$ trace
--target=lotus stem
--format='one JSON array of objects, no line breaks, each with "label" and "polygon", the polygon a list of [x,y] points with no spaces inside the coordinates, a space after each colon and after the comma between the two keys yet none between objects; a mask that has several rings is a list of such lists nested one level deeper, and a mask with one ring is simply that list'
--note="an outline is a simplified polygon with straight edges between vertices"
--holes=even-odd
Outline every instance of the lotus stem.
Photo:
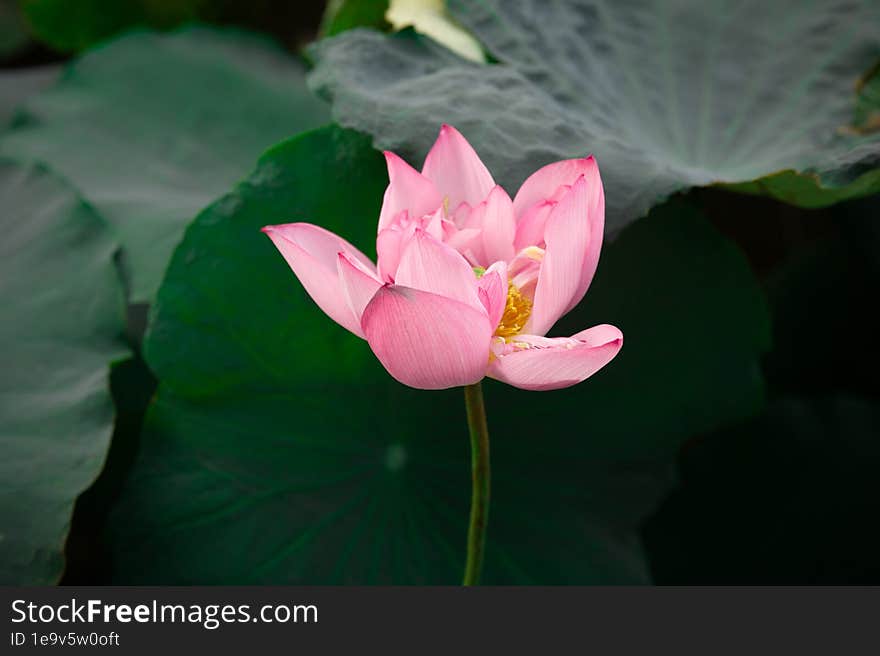
[{"label": "lotus stem", "polygon": [[490,497],[490,463],[489,436],[481,382],[464,387],[465,400],[470,437],[472,460],[472,493],[465,568],[463,580],[463,586],[470,586],[479,584],[483,564]]}]

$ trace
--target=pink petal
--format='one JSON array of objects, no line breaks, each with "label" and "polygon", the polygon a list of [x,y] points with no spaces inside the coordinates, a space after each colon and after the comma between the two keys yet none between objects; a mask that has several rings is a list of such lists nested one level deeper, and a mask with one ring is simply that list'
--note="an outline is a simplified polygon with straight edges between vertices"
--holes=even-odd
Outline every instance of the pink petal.
[{"label": "pink petal", "polygon": [[523,182],[513,201],[515,215],[519,221],[524,217],[526,211],[536,203],[552,199],[556,196],[560,186],[570,186],[581,176],[587,177],[588,181],[595,177],[597,181],[599,177],[598,168],[592,155],[587,158],[564,160],[549,164],[539,169]]},{"label": "pink petal", "polygon": [[493,262],[500,261],[509,261],[514,257],[515,253],[513,244],[516,230],[516,225],[512,208],[512,202],[504,189],[499,186],[495,186],[488,195],[487,199],[472,210],[469,221],[469,226],[480,227],[482,240],[482,255],[483,259],[479,264],[486,266]]},{"label": "pink petal", "polygon": [[341,283],[341,287],[348,305],[358,322],[358,331],[355,333],[362,337],[364,336],[360,326],[360,322],[364,309],[382,284],[376,274],[365,267],[358,261],[347,253],[341,252],[337,255],[338,274]]},{"label": "pink petal", "polygon": [[544,232],[545,250],[537,282],[532,312],[525,331],[539,335],[545,334],[559,318],[580,301],[587,289],[597,266],[604,224],[604,199],[600,181],[596,178],[588,179],[581,177],[572,185],[571,189],[555,206],[547,219]]},{"label": "pink petal", "polygon": [[623,335],[615,326],[600,325],[581,332],[569,338],[547,338],[530,335],[517,335],[512,343],[493,345],[494,357],[490,363],[488,376],[525,390],[542,391],[565,388],[581,382],[595,373],[613,359],[622,347]]},{"label": "pink petal", "polygon": [[389,177],[389,184],[385,192],[379,220],[378,232],[389,226],[395,217],[403,210],[408,210],[409,216],[415,218],[419,218],[426,214],[432,213],[443,205],[443,198],[431,181],[414,169],[402,159],[390,151],[384,151]]},{"label": "pink petal", "polygon": [[400,258],[402,245],[404,241],[404,230],[387,228],[378,233],[376,244],[379,276],[385,282],[393,282]]},{"label": "pink petal", "polygon": [[267,234],[281,253],[310,296],[329,317],[358,336],[363,336],[359,319],[350,308],[340,281],[337,262],[339,253],[344,253],[366,271],[375,275],[375,266],[367,257],[347,241],[320,227],[305,222],[267,226],[261,230]]},{"label": "pink petal", "polygon": [[470,218],[473,208],[468,202],[463,202],[453,209],[450,207],[451,211],[449,217],[455,226],[456,226],[460,229],[471,228],[471,223]]},{"label": "pink petal", "polygon": [[505,262],[498,261],[488,268],[478,282],[478,291],[480,299],[487,311],[490,325],[494,331],[503,315],[506,305],[508,290],[508,281],[507,266]]},{"label": "pink petal", "polygon": [[597,168],[595,177],[585,176],[588,189],[588,198],[587,202],[590,231],[588,250],[582,264],[579,284],[572,298],[562,314],[564,315],[578,304],[584,297],[591,283],[597,269],[604,237],[605,201],[603,186]]},{"label": "pink petal", "polygon": [[511,282],[520,292],[533,302],[534,300],[538,277],[544,253],[543,249],[536,247],[523,249],[508,265],[508,275]]},{"label": "pink petal", "polygon": [[444,211],[442,207],[440,207],[431,215],[423,218],[422,225],[423,228],[430,236],[439,241],[443,241],[444,231]]},{"label": "pink petal", "polygon": [[411,288],[389,285],[381,288],[366,307],[362,320],[363,329],[372,350],[389,373],[402,384],[421,389],[440,389],[476,383],[484,377],[489,357],[489,345],[492,329],[484,311],[445,297]]},{"label": "pink petal", "polygon": [[457,229],[453,231],[450,230],[446,235],[444,241],[451,247],[461,252],[471,247],[474,242],[481,242],[481,231],[476,228],[465,228],[463,229]]},{"label": "pink petal", "polygon": [[481,230],[477,228],[466,228],[448,232],[444,240],[449,246],[457,251],[473,266],[481,266],[481,263],[486,261],[483,250]]},{"label": "pink petal", "polygon": [[449,246],[432,237],[423,229],[417,229],[403,248],[399,266],[395,275],[395,284],[405,286],[439,295],[456,300],[476,308],[483,308],[477,293],[477,279],[472,267],[462,255]]},{"label": "pink petal", "polygon": [[462,201],[474,206],[483,201],[495,185],[491,175],[472,147],[454,127],[443,124],[437,139],[426,157],[421,173],[433,182],[442,196],[447,199],[449,209],[455,210]]},{"label": "pink petal", "polygon": [[407,210],[402,210],[377,234],[377,268],[380,278],[386,282],[394,282],[394,278],[399,262],[403,247],[419,225],[419,219],[413,220]]},{"label": "pink petal", "polygon": [[556,203],[551,201],[540,201],[527,209],[517,224],[514,246],[517,252],[529,246],[543,246],[546,221]]}]

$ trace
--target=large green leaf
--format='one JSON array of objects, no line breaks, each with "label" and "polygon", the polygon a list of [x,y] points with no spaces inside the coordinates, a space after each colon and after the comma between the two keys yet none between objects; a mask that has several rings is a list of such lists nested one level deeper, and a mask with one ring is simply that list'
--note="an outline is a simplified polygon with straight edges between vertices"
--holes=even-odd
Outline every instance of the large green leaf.
[{"label": "large green leaf", "polygon": [[799,171],[785,185],[748,191],[768,192],[791,202],[813,206],[880,190],[880,176],[871,173],[880,158],[880,136],[843,129],[854,119],[856,82],[875,62],[880,52],[880,5],[875,0],[800,2],[653,0],[575,0],[567,2],[480,0],[449,0],[451,13],[477,36],[501,63],[484,67],[463,61],[434,43],[410,33],[391,37],[368,30],[354,30],[318,43],[312,51],[318,63],[310,82],[333,99],[334,113],[342,124],[369,132],[379,147],[401,150],[414,159],[424,156],[442,122],[454,123],[469,138],[502,184],[515,188],[533,169],[554,159],[596,153],[606,186],[610,229],[620,229],[671,193],[692,186],[746,182],[785,170]]},{"label": "large green leaf", "polygon": [[[877,372],[880,368],[880,351],[872,346],[880,329],[880,318],[874,309],[880,278],[880,222],[880,195],[847,203],[826,212],[820,221],[800,232],[799,247],[767,275],[767,295],[773,319],[774,349],[762,363],[772,400],[763,415],[689,442],[679,458],[681,484],[645,527],[646,545],[658,584],[860,584],[880,582],[880,525],[875,518],[880,489],[880,403],[877,396]],[[758,225],[767,213],[749,217],[740,226]],[[764,235],[760,243],[766,249],[773,240]],[[821,231],[818,239],[809,229]]]},{"label": "large green leaf", "polygon": [[[148,414],[139,457],[110,523],[115,581],[129,583],[457,583],[462,572],[469,490],[469,447],[461,391],[425,392],[402,387],[384,372],[365,343],[333,323],[312,303],[259,227],[302,218],[341,233],[370,254],[385,180],[382,157],[370,148],[367,136],[327,127],[282,144],[265,154],[253,176],[196,218],[175,253],[155,305],[145,346],[146,359],[161,381],[158,396]],[[566,319],[565,331],[608,321],[621,326],[628,341],[616,361],[585,384],[561,392],[529,393],[486,381],[494,476],[486,582],[502,583],[645,582],[646,570],[634,529],[665,491],[675,451],[683,438],[753,412],[763,399],[756,359],[767,344],[767,317],[760,293],[741,255],[685,205],[675,204],[622,236],[603,256],[599,275],[583,307]]]},{"label": "large green leaf", "polygon": [[63,568],[62,552],[75,499],[99,473],[105,457],[114,420],[108,380],[110,361],[126,352],[121,339],[124,323],[122,285],[113,259],[117,245],[105,223],[64,183],[38,166],[19,166],[3,160],[0,164],[0,196],[4,201],[0,247],[0,360],[3,364],[0,392],[0,582],[7,584],[48,584],[57,581]]},{"label": "large green leaf", "polygon": [[16,128],[0,140],[0,152],[19,158],[41,160],[73,182],[91,204],[117,229],[125,250],[132,287],[131,301],[149,301],[158,286],[168,260],[189,219],[243,176],[264,149],[281,139],[326,121],[325,105],[310,95],[304,85],[302,64],[262,38],[238,32],[190,28],[165,36],[149,33],[132,34],[93,51],[73,63],[57,86],[26,103]]},{"label": "large green leaf", "polygon": [[59,51],[80,51],[123,30],[138,26],[143,27],[168,28],[184,22],[196,20],[211,0],[126,0],[77,0],[75,11],[65,0],[19,0],[24,15],[35,38]]}]

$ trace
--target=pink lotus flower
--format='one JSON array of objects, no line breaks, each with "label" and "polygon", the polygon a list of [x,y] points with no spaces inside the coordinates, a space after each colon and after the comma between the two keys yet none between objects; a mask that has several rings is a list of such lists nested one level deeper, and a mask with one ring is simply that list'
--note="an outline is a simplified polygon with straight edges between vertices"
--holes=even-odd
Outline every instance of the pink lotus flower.
[{"label": "pink lotus flower", "polygon": [[488,376],[526,390],[552,390],[582,382],[614,358],[622,346],[622,332],[611,325],[599,325],[569,337],[549,338],[543,335],[584,297],[596,269],[603,237],[605,196],[594,157],[556,162],[539,169],[524,182],[513,200],[498,186],[469,143],[452,126],[443,126],[419,173],[392,152],[385,152],[390,181],[379,216],[377,241],[378,267],[345,239],[310,223],[294,223],[263,227],[317,305],[336,322],[366,340],[387,371],[401,383],[420,389],[439,389],[473,384]]}]

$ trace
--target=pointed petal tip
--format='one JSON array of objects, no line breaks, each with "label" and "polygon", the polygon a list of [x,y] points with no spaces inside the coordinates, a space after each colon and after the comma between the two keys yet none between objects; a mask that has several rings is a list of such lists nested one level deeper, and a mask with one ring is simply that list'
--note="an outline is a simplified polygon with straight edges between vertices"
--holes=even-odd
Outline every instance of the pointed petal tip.
[{"label": "pointed petal tip", "polygon": [[299,221],[295,222],[291,222],[279,224],[272,224],[264,226],[260,229],[263,232],[281,232],[286,229],[304,227],[302,226],[313,227],[317,227],[322,230],[327,230],[306,222]]},{"label": "pointed petal tip", "polygon": [[593,347],[609,345],[617,341],[621,346],[624,338],[622,331],[614,325],[606,324],[601,324],[573,335],[572,339],[579,339],[587,342]]},{"label": "pointed petal tip", "polygon": [[[597,167],[597,161],[595,155],[591,153],[583,157],[577,158],[570,160],[573,164],[574,163],[581,166],[580,167],[588,171],[593,169]],[[561,160],[564,162],[566,160]]]},{"label": "pointed petal tip", "polygon": [[521,335],[517,338],[528,344],[526,348],[506,354],[497,354],[489,368],[489,376],[518,388],[533,391],[549,391],[573,386],[589,378],[613,360],[621,350],[623,339],[622,332],[614,326],[603,324],[583,331],[569,338],[548,338],[530,335]]},{"label": "pointed petal tip", "polygon": [[443,137],[461,139],[469,144],[463,134],[454,126],[450,124],[446,123],[442,123],[438,134],[438,138]]},{"label": "pointed petal tip", "polygon": [[386,162],[386,166],[390,174],[392,167],[393,167],[405,162],[401,157],[392,151],[388,150],[384,150],[382,153]]},{"label": "pointed petal tip", "polygon": [[403,165],[410,168],[410,165],[399,155],[392,151],[388,150],[382,151],[390,174],[392,167],[396,167]]},{"label": "pointed petal tip", "polygon": [[273,233],[283,233],[285,229],[298,227],[307,224],[303,222],[294,222],[292,223],[272,224],[266,225],[260,228],[260,231],[265,234],[270,235]]},{"label": "pointed petal tip", "polygon": [[561,188],[573,186],[576,180],[582,176],[586,178],[588,182],[594,181],[601,184],[599,170],[594,156],[591,154],[586,157],[556,161],[540,168],[527,178],[514,197],[514,207],[517,217],[522,217],[527,210],[542,200],[553,198]]},{"label": "pointed petal tip", "polygon": [[441,127],[437,138],[426,156],[422,169],[422,174],[431,180],[444,196],[449,198],[450,207],[456,208],[462,202],[466,202],[472,207],[484,200],[490,190],[495,184],[490,173],[469,142],[455,127],[444,123]]},{"label": "pointed petal tip", "polygon": [[498,195],[499,194],[503,194],[505,197],[510,198],[509,194],[508,194],[501,184],[495,184],[490,190],[486,200],[482,202],[487,202],[489,197],[494,194]]}]

